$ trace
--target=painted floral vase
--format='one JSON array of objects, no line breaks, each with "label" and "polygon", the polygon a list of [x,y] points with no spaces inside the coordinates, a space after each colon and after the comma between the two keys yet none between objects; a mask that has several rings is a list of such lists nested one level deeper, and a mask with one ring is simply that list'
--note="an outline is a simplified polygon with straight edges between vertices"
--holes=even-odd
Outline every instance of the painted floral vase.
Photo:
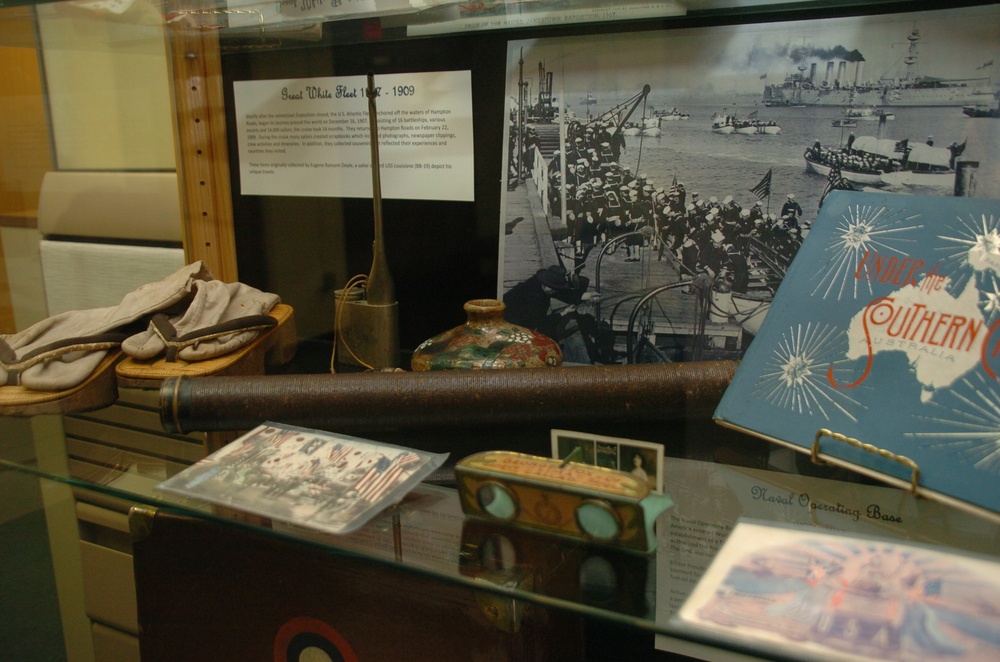
[{"label": "painted floral vase", "polygon": [[468,319],[464,324],[432,337],[421,344],[414,353],[410,364],[413,371],[525,368],[554,367],[562,364],[562,353],[556,342],[549,337],[524,327],[507,322],[502,315],[506,307],[503,302],[495,299],[474,299],[463,304]]}]

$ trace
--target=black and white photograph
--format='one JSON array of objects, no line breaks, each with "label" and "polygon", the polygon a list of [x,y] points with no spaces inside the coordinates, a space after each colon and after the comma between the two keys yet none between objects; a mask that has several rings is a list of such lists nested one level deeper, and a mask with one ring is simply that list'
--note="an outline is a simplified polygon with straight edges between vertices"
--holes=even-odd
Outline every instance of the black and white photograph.
[{"label": "black and white photograph", "polygon": [[1000,14],[995,5],[943,11],[518,41],[508,43],[504,180],[501,203],[499,296],[507,303],[506,318],[550,336],[560,344],[566,364],[612,364],[739,359],[755,336],[788,267],[815,220],[826,195],[833,190],[879,191],[905,195],[1000,197],[1000,135],[996,130],[1000,89]]},{"label": "black and white photograph", "polygon": [[554,458],[587,464],[626,472],[636,477],[648,485],[651,490],[657,493],[663,493],[664,447],[660,444],[636,440],[605,436],[573,431],[556,429],[551,431],[552,454]]}]

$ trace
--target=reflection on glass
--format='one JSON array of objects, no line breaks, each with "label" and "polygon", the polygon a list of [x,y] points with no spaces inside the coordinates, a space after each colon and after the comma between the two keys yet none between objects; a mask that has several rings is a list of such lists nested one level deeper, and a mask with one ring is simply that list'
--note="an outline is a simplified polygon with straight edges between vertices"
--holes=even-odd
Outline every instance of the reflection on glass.
[{"label": "reflection on glass", "polygon": [[483,569],[492,571],[501,570],[507,570],[515,567],[517,560],[517,554],[515,546],[506,536],[499,534],[492,534],[483,540],[480,550],[480,564]]},{"label": "reflection on glass", "polygon": [[590,603],[601,603],[614,598],[618,590],[618,575],[613,564],[604,557],[595,555],[587,558],[581,563],[579,571],[579,583],[582,593]]}]

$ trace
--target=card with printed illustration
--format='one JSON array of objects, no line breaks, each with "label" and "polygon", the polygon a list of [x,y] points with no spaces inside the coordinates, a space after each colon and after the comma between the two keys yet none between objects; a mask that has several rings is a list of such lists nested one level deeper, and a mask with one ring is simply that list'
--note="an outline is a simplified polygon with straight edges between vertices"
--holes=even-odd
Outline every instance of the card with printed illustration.
[{"label": "card with printed illustration", "polygon": [[867,661],[948,659],[957,662],[989,662],[1000,657],[1000,566],[993,557],[949,552],[944,549],[873,537],[819,531],[813,528],[776,525],[752,520],[740,520],[673,622],[679,627],[753,649],[803,659]]},{"label": "card with printed illustration", "polygon": [[436,454],[344,435],[268,422],[259,426],[212,454],[156,486],[161,491],[331,533],[346,533],[356,530],[387,507],[398,502],[416,485],[445,461],[447,454]]},{"label": "card with printed illustration", "polygon": [[[960,197],[934,197],[839,191],[830,194],[777,292],[766,319],[714,414],[717,422],[811,453],[816,443],[821,458],[906,487],[915,477],[923,494],[997,518],[1000,508],[1000,332],[1000,201]],[[889,452],[881,453],[847,442],[837,434]]]}]

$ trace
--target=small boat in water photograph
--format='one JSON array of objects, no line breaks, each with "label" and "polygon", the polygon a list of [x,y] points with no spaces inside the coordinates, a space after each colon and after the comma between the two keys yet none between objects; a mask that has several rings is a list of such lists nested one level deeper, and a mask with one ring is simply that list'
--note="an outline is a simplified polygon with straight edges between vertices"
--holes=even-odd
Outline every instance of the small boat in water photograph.
[{"label": "small boat in water photograph", "polygon": [[781,128],[777,121],[770,119],[758,119],[758,111],[754,110],[748,114],[745,118],[732,114],[725,113],[712,115],[712,132],[726,134],[757,135],[776,135],[781,132]]},{"label": "small boat in water photograph", "polygon": [[[559,342],[566,363],[605,364],[740,358],[755,336],[786,271],[816,220],[822,200],[834,189],[868,190],[910,195],[1000,197],[1000,133],[992,126],[1000,80],[993,64],[1000,52],[1000,5],[983,5],[952,9],[741,25],[513,41],[508,44],[505,171],[510,174],[502,194],[499,299],[516,287],[519,292],[544,276],[549,308],[534,324]],[[521,62],[538,62],[538,73],[526,74]]]}]

